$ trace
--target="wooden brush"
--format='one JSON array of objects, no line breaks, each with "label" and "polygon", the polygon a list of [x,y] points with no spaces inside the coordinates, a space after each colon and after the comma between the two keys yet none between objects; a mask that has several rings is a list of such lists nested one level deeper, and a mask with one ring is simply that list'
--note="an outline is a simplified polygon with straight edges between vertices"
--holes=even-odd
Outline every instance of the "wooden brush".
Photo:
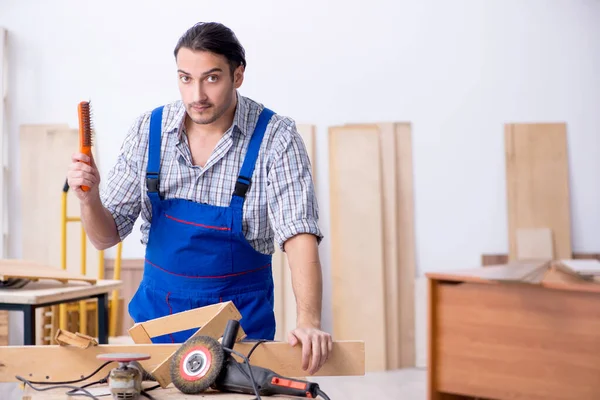
[{"label": "wooden brush", "polygon": [[[79,151],[84,154],[88,155],[89,157],[93,156],[91,151],[93,134],[91,120],[91,115],[90,102],[83,101],[78,104],[79,130]],[[82,191],[89,191],[90,188],[86,186],[82,186]],[[91,163],[85,163],[89,165]]]}]

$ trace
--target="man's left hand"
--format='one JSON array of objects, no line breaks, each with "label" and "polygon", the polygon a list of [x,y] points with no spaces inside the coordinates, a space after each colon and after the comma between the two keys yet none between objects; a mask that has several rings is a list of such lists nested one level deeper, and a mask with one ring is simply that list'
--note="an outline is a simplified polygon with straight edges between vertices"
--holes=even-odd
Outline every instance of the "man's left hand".
[{"label": "man's left hand", "polygon": [[[308,372],[311,376],[320,369],[328,359],[333,347],[333,343],[331,335],[315,327],[309,326],[302,326],[300,325],[288,334],[288,341],[291,346],[295,346],[300,342],[302,345],[302,367],[305,372],[308,368]],[[310,370],[309,367],[309,360],[310,362]]]}]

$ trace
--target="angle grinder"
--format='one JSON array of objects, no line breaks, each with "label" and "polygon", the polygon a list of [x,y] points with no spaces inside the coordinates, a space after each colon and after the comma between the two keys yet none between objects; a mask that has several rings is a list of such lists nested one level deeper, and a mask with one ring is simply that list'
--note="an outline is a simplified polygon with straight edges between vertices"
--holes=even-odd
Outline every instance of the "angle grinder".
[{"label": "angle grinder", "polygon": [[101,354],[97,356],[98,359],[106,361],[115,361],[119,363],[118,367],[111,370],[108,379],[108,385],[112,395],[115,400],[135,400],[139,398],[142,391],[142,380],[147,379],[146,372],[138,361],[150,359],[150,355],[146,354],[130,353],[111,353],[107,354]]},{"label": "angle grinder", "polygon": [[234,392],[260,396],[285,395],[309,398],[315,398],[319,395],[324,398],[329,399],[320,389],[317,383],[283,377],[268,369],[250,365],[247,359],[243,362],[239,362],[231,355],[239,328],[239,320],[229,320],[224,333],[221,343],[209,336],[197,336],[189,339],[177,350],[172,358],[170,366],[170,376],[175,387],[185,394],[198,394],[210,389],[225,392]]}]

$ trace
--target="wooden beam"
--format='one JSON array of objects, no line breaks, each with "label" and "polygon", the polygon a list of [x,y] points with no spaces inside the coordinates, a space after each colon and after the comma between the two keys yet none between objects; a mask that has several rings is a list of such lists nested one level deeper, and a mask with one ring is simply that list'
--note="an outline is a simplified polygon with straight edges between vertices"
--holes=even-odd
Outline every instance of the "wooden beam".
[{"label": "wooden beam", "polygon": [[[147,336],[151,338],[175,332],[201,327],[205,324],[214,316],[219,313],[224,311],[224,309],[233,305],[233,302],[225,302],[181,312],[140,323],[137,323],[128,331],[136,344],[148,343],[145,338],[139,339],[131,334],[139,330],[140,325],[143,328]],[[241,314],[235,308],[231,315],[232,319],[241,320]]]},{"label": "wooden beam", "polygon": [[[52,345],[46,346],[0,346],[0,382],[15,382],[18,375],[33,381],[63,381],[77,379],[90,374],[103,363],[95,356],[107,353],[142,353],[149,354],[151,358],[140,363],[150,372],[179,348],[180,344],[161,344],[135,345],[103,345],[93,346],[83,349],[77,347]],[[259,345],[253,353],[250,360],[251,364],[271,369],[284,376],[293,377],[306,376],[306,371],[302,370],[302,346],[293,347],[284,342],[267,342]],[[359,376],[365,374],[365,365],[364,361],[365,347],[363,341],[334,341],[332,352],[328,361],[314,376]],[[247,356],[255,342],[237,342],[233,349]],[[117,364],[110,364],[87,381],[92,381],[106,375]]]}]

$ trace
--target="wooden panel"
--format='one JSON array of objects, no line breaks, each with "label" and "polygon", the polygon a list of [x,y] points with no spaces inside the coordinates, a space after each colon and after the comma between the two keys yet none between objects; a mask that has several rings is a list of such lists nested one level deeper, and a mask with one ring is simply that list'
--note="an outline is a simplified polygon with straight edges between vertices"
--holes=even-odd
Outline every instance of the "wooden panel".
[{"label": "wooden panel", "polygon": [[[0,382],[15,382],[15,375],[26,377],[33,381],[53,380],[58,381],[78,379],[83,375],[88,375],[102,364],[96,359],[96,355],[108,353],[143,353],[151,355],[151,359],[140,362],[150,372],[179,348],[181,344],[141,344],[139,345],[99,345],[84,349],[68,346],[0,346]],[[297,377],[306,376],[306,371],[302,371],[302,349],[298,346],[292,347],[288,343],[278,342],[268,342],[260,344],[253,353],[250,360],[252,365],[270,368],[285,376]],[[333,342],[333,349],[328,360],[314,376],[361,376],[365,374],[365,343],[358,341],[337,341]],[[233,348],[246,356],[255,343],[252,342],[237,342]],[[105,376],[114,365],[110,363],[98,376]],[[48,365],[48,360],[52,360],[51,369]]]},{"label": "wooden panel", "polygon": [[[481,262],[482,266],[495,265],[504,264],[508,263],[508,254],[482,254],[481,258]],[[600,253],[573,253],[572,259],[581,260],[587,259],[592,260],[600,260]]]},{"label": "wooden panel", "polygon": [[398,265],[399,309],[399,368],[415,367],[416,363],[415,326],[415,306],[416,250],[414,212],[414,194],[412,144],[412,129],[409,123],[398,123],[395,126],[396,134],[397,181],[396,185],[398,206],[397,212],[398,226]]},{"label": "wooden panel", "polygon": [[[273,257],[273,276],[275,287],[275,305],[276,329],[275,340],[287,341],[287,333],[296,328],[296,302],[291,279],[291,273],[286,254],[276,245]],[[316,141],[315,126],[310,124],[297,124],[297,130],[303,140],[311,165],[311,171],[316,192]]]},{"label": "wooden panel", "polygon": [[397,188],[398,181],[396,173],[398,169],[396,151],[397,150],[395,124],[391,123],[379,123],[378,128],[380,137],[381,171],[385,171],[382,175],[382,202],[383,246],[384,268],[385,295],[386,352],[387,356],[386,369],[400,369],[400,342],[400,326],[399,265],[398,230],[399,226],[398,205],[398,198],[399,192]]},{"label": "wooden panel", "polygon": [[508,206],[509,250],[510,260],[517,260],[517,250],[516,231],[521,228],[550,228],[554,241],[555,258],[562,259],[571,257],[571,224],[566,124],[506,124],[505,130],[506,169]]},{"label": "wooden panel", "polygon": [[331,245],[332,300],[333,312],[333,336],[339,340],[351,339],[364,340],[367,349],[365,365],[368,371],[385,370],[387,362],[385,313],[382,202],[382,181],[380,161],[381,154],[378,129],[374,127],[330,127],[329,132]]},{"label": "wooden panel", "polygon": [[[140,284],[143,275],[144,261],[143,259],[121,259],[121,278],[123,285],[119,292],[119,297],[123,299],[123,304],[125,308],[121,314],[123,319],[121,325],[121,330],[117,332],[117,336],[122,335],[127,335],[128,329],[134,325],[134,321],[130,316],[128,312],[128,305]],[[114,259],[105,259],[105,276],[112,279],[114,276]]]},{"label": "wooden panel", "polygon": [[546,289],[533,285],[487,285],[474,283],[452,284],[437,283],[436,312],[433,318],[437,328],[437,335],[433,337],[433,351],[437,355],[434,381],[438,391],[498,399],[561,400],[600,397],[600,381],[596,380],[600,373],[600,308],[596,307],[600,299],[600,294]]},{"label": "wooden panel", "polygon": [[554,258],[554,252],[552,236],[552,231],[547,228],[537,228],[533,229],[517,229],[516,233],[517,249],[517,260],[550,260]]}]

